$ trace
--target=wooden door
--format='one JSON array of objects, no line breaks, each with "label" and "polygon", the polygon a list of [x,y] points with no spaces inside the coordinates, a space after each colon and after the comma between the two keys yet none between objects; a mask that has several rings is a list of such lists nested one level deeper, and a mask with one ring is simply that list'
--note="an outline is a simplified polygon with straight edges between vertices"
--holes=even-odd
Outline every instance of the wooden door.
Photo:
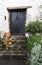
[{"label": "wooden door", "polygon": [[24,35],[25,33],[25,26],[26,14],[26,9],[18,9],[14,10],[11,10],[10,13],[10,29],[11,35]]}]

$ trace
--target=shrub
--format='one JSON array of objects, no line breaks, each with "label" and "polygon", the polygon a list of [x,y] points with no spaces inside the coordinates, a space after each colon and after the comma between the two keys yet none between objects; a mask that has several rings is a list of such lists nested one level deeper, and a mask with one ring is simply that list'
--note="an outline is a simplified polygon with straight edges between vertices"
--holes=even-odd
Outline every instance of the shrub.
[{"label": "shrub", "polygon": [[30,22],[25,28],[26,32],[29,32],[33,34],[35,33],[39,33],[42,32],[42,22],[40,22],[37,20],[38,21]]},{"label": "shrub", "polygon": [[36,44],[41,44],[42,47],[42,35],[38,34],[40,35],[33,34],[35,35],[33,35],[28,38],[27,37],[26,44],[26,51],[30,53],[32,48],[32,46],[33,48],[35,44],[38,45]]},{"label": "shrub", "polygon": [[42,49],[40,44],[39,44],[35,46],[34,46],[31,51],[30,63],[30,65],[42,65]]},{"label": "shrub", "polygon": [[0,50],[2,47],[2,41],[0,36]]},{"label": "shrub", "polygon": [[[41,50],[42,46],[42,22],[39,22],[38,20],[35,22],[30,22],[25,28],[26,32],[30,33],[29,34],[29,38],[27,38],[26,43],[26,51],[31,54],[30,61],[30,65],[42,65],[42,48]],[[35,33],[39,33],[40,34],[35,34]],[[31,34],[31,35],[30,36],[30,34]],[[28,60],[27,61],[28,63]]]}]

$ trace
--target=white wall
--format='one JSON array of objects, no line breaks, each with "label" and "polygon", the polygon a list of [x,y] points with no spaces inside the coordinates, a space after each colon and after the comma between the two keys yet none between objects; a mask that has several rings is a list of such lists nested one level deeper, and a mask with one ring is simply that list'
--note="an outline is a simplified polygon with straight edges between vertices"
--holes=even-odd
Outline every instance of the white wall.
[{"label": "white wall", "polygon": [[[28,9],[27,10],[27,14],[26,23],[27,23],[31,20],[35,19],[36,16],[39,16],[39,13],[38,8],[41,3],[42,5],[42,0],[0,0],[0,29],[1,31],[5,31],[5,32],[9,31],[9,26],[8,22],[9,24],[8,19],[8,14],[7,7],[12,7],[25,6],[32,6],[32,8]],[[4,17],[4,16],[6,16],[6,21]]]}]

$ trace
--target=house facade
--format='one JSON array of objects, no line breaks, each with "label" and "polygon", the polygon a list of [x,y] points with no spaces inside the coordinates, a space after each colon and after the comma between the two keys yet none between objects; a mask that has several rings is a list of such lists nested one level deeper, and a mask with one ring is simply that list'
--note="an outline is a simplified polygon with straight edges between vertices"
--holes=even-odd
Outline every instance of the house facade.
[{"label": "house facade", "polygon": [[[40,4],[38,3],[40,2],[35,1],[35,3],[34,5],[34,0],[33,2],[30,0],[20,0],[22,1],[18,0],[8,0],[10,1],[6,0],[8,1],[4,0],[1,0],[0,3],[0,31],[6,32],[10,31],[10,27],[9,23],[10,25],[9,20],[10,22],[9,17],[10,17],[9,14],[11,10],[21,10],[22,8],[22,10],[26,9],[26,12],[25,17],[26,15],[25,19],[26,17],[25,24],[27,24],[28,23],[36,17],[34,16],[37,16],[39,12],[38,13],[38,9],[37,9]],[[37,8],[35,5],[36,5],[38,4]],[[13,12],[14,16],[16,15],[14,14]],[[18,13],[17,16],[19,16]],[[12,14],[12,16],[13,16],[13,15]],[[33,19],[33,17],[34,17],[34,18]],[[12,18],[12,20],[13,20],[13,19]],[[19,22],[18,23],[19,25]]]}]

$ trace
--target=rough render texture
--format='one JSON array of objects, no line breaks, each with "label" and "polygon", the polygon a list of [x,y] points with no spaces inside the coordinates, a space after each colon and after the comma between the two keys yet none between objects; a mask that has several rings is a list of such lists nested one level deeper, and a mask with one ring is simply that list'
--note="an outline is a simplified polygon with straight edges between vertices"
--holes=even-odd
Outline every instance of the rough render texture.
[{"label": "rough render texture", "polygon": [[[10,1],[6,0],[0,0],[0,30],[5,32],[9,31],[9,24],[8,20],[9,14],[7,10],[7,7],[14,7],[27,6],[32,6],[32,8],[27,9],[26,20],[26,25],[29,21],[30,22],[32,16],[33,14],[34,16],[34,12],[35,12],[37,13],[39,12],[35,10],[36,9],[39,7],[33,8],[36,7],[34,6],[38,4],[38,7],[40,5],[39,1],[38,3],[35,1],[36,4],[34,5],[34,1],[33,4],[31,0],[8,0]],[[5,21],[5,17],[6,15],[6,19]],[[32,13],[31,15],[31,10],[32,12]],[[33,13],[33,9],[34,11]]]}]

